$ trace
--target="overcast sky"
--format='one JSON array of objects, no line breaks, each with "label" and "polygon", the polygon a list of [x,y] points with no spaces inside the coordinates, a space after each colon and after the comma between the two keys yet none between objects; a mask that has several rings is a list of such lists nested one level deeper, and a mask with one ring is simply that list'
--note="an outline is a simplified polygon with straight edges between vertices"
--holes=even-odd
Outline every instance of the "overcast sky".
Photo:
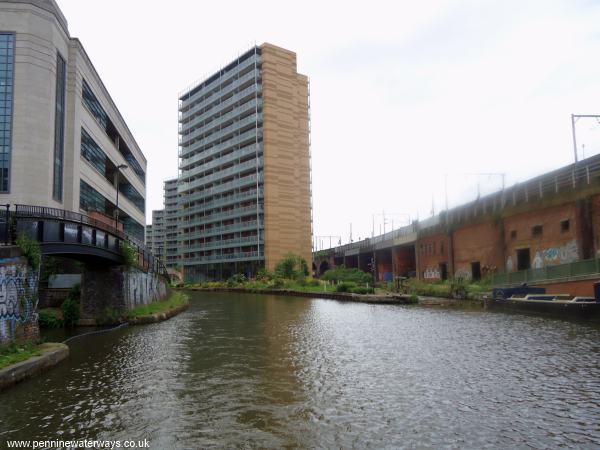
[{"label": "overcast sky", "polygon": [[[475,198],[478,187],[482,194],[501,188],[501,175],[473,175],[506,173],[507,185],[573,162],[570,114],[600,114],[600,0],[445,0],[344,2],[226,1],[169,0],[106,0],[99,2],[76,0],[57,0],[68,21],[71,35],[80,39],[147,158],[147,219],[151,219],[151,210],[162,208],[162,181],[177,175],[177,93],[214,71],[256,43],[269,42],[297,52],[299,71],[309,76],[311,87],[312,162],[314,235],[339,235],[347,243],[352,222],[354,239],[371,235],[373,213],[378,235],[384,210],[388,219],[387,229],[408,217],[422,219],[444,208],[445,198],[444,180],[446,173],[450,206]],[[600,153],[600,124],[588,119],[577,122],[580,157]]]}]

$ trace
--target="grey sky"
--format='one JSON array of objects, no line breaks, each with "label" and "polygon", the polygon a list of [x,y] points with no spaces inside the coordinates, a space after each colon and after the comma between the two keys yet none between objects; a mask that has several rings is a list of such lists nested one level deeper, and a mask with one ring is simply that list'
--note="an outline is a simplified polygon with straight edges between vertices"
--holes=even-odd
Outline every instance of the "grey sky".
[{"label": "grey sky", "polygon": [[[57,0],[69,22],[71,34],[80,38],[148,159],[148,220],[152,209],[162,208],[162,181],[177,174],[177,93],[198,79],[209,74],[254,44],[267,41],[297,52],[300,72],[311,77],[311,107],[314,231],[316,235],[341,235],[346,243],[352,221],[354,239],[371,235],[372,213],[378,213],[376,233],[384,210],[396,225],[405,217],[391,213],[406,213],[423,218],[430,214],[433,202],[437,213],[444,205],[444,174],[448,173],[448,194],[450,206],[475,197],[478,183],[483,194],[501,187],[501,177],[466,175],[476,173],[506,173],[507,185],[572,162],[573,156],[569,114],[600,114],[600,2],[579,0],[460,0],[337,2],[232,1],[228,2],[111,0],[101,2]],[[600,125],[591,120],[578,122],[578,138],[588,156],[600,152]]]}]

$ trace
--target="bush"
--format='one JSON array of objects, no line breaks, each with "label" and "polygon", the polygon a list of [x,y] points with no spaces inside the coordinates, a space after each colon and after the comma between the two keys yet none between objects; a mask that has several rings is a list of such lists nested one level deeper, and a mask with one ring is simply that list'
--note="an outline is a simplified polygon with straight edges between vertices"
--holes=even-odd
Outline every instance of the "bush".
[{"label": "bush", "polygon": [[38,323],[41,328],[46,328],[50,329],[59,328],[63,326],[63,321],[57,315],[56,311],[48,309],[40,309],[38,315]]},{"label": "bush", "polygon": [[40,248],[38,242],[30,238],[26,234],[22,233],[18,236],[16,243],[20,249],[22,253],[27,259],[32,268],[37,272],[40,267],[41,257],[41,253]]},{"label": "bush", "polygon": [[343,265],[327,271],[321,276],[322,280],[338,282],[350,282],[354,283],[358,285],[365,285],[372,282],[372,275],[368,273],[355,268],[347,268]]},{"label": "bush", "polygon": [[270,280],[268,284],[267,283],[268,288],[275,289],[281,289],[285,287],[285,282],[283,279],[279,278],[275,278],[271,280]]},{"label": "bush", "polygon": [[136,248],[131,244],[127,241],[121,241],[121,254],[123,258],[123,262],[125,266],[130,267],[134,267],[138,265],[139,261],[138,252]]},{"label": "bush", "polygon": [[75,326],[79,318],[79,301],[69,297],[62,303],[61,308],[62,313],[63,317],[63,322],[66,327],[70,327]]},{"label": "bush", "polygon": [[418,296],[414,294],[411,294],[407,301],[410,304],[418,304],[419,302]]},{"label": "bush", "polygon": [[271,277],[271,275],[263,268],[262,268],[257,271],[256,280],[259,281],[268,281]]},{"label": "bush", "polygon": [[307,264],[305,260],[296,254],[290,252],[280,261],[279,261],[275,267],[275,276],[286,279],[293,279],[298,280],[306,277],[309,273]]},{"label": "bush", "polygon": [[335,292],[341,292],[339,293],[349,292],[358,286],[354,283],[348,282],[343,282],[338,284],[337,284],[335,288]]},{"label": "bush", "polygon": [[312,278],[306,283],[310,286],[317,287],[315,286],[320,286],[320,284],[321,284],[319,280]]},{"label": "bush", "polygon": [[61,308],[64,326],[69,327],[75,326],[79,319],[80,315],[80,298],[81,294],[80,285],[76,283],[70,290],[66,300],[62,303]]},{"label": "bush", "polygon": [[227,286],[230,287],[234,287],[240,284],[244,284],[247,280],[247,278],[242,274],[234,274],[234,275],[230,277],[227,281]]}]

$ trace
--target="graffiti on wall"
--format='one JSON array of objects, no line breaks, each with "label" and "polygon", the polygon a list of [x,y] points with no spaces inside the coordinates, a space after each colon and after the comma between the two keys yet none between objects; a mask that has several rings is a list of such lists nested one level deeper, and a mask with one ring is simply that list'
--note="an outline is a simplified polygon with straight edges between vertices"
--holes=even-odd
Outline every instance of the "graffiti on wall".
[{"label": "graffiti on wall", "polygon": [[463,267],[464,268],[458,268],[454,274],[454,278],[466,280],[470,280],[472,278],[472,274],[470,269],[467,269]]},{"label": "graffiti on wall", "polygon": [[506,266],[506,271],[508,272],[512,272],[514,267],[513,261],[511,256],[509,256],[507,257]]},{"label": "graffiti on wall", "polygon": [[126,296],[126,302],[129,308],[132,308],[139,305],[143,305],[164,299],[167,293],[166,283],[156,274],[152,272],[147,273],[133,269],[125,272],[125,280],[126,284],[125,288]]},{"label": "graffiti on wall", "polygon": [[424,272],[424,278],[427,279],[440,279],[441,277],[441,273],[439,267],[428,267]]},{"label": "graffiti on wall", "polygon": [[37,324],[37,301],[38,273],[33,270],[29,265],[19,258],[9,258],[5,259],[0,259],[0,342],[14,340],[16,328],[19,323],[23,324],[30,323]]},{"label": "graffiti on wall", "polygon": [[579,259],[579,255],[576,240],[572,240],[563,246],[544,249],[536,252],[535,256],[532,263],[532,267],[536,269],[542,268],[546,265],[561,264],[571,263],[576,261]]}]

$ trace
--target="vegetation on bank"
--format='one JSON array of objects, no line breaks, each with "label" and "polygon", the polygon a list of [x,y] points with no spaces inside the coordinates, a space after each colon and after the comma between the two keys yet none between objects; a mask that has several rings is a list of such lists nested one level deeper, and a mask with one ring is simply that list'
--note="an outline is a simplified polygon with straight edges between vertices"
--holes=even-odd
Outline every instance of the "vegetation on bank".
[{"label": "vegetation on bank", "polygon": [[41,256],[41,252],[39,244],[37,241],[30,238],[25,233],[21,233],[17,238],[16,243],[22,253],[27,259],[30,266],[37,272],[40,268]]},{"label": "vegetation on bank", "polygon": [[76,325],[80,316],[80,300],[81,294],[80,285],[76,283],[70,290],[65,300],[62,304],[60,308],[48,308],[40,309],[38,315],[38,323],[41,328],[51,328],[72,327]]},{"label": "vegetation on bank", "polygon": [[492,287],[490,280],[483,280],[475,282],[458,281],[450,280],[429,282],[425,282],[417,279],[412,278],[404,281],[407,293],[423,296],[477,300],[485,293],[491,291]]},{"label": "vegetation on bank", "polygon": [[133,318],[152,315],[169,311],[178,308],[187,304],[189,300],[187,295],[181,292],[172,292],[171,296],[165,300],[151,303],[147,305],[142,305],[127,312],[127,318]]},{"label": "vegetation on bank", "polygon": [[426,296],[477,300],[485,293],[490,291],[492,286],[489,280],[483,280],[476,282],[445,280],[447,281],[426,282],[413,278],[405,280],[399,293],[393,282],[372,284],[372,274],[355,268],[347,268],[343,265],[326,271],[318,280],[308,276],[308,264],[298,256],[290,253],[279,262],[272,273],[260,270],[255,279],[248,279],[242,274],[233,275],[226,281],[211,281],[181,284],[177,287],[208,289],[219,289],[234,288],[260,292],[267,290],[285,290],[303,292],[336,292],[362,294],[379,294],[384,295],[394,293],[410,294],[410,302],[418,303],[418,296]]},{"label": "vegetation on bank", "polygon": [[190,288],[217,289],[236,288],[260,292],[266,290],[286,290],[302,292],[337,292],[363,294],[370,294],[374,293],[373,287],[370,283],[372,279],[370,275],[357,269],[348,269],[343,266],[326,272],[320,280],[310,277],[307,262],[297,255],[289,253],[276,265],[272,274],[262,269],[258,273],[256,279],[249,280],[242,274],[233,275],[226,281],[210,281],[193,284],[184,284],[179,287]]},{"label": "vegetation on bank", "polygon": [[0,369],[2,369],[13,364],[24,361],[34,356],[39,356],[41,352],[40,344],[31,342],[33,343],[25,343],[21,344],[13,343],[5,347],[0,347]]}]

